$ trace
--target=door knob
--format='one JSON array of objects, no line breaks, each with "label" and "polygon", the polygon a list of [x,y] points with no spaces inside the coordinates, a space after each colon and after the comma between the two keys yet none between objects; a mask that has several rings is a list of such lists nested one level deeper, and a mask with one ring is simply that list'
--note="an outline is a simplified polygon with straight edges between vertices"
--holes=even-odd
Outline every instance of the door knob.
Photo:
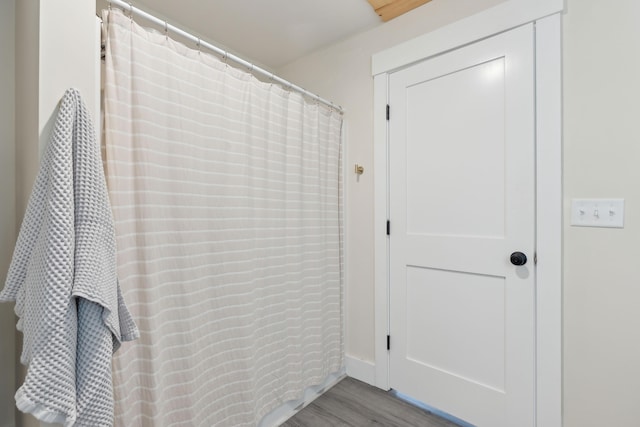
[{"label": "door knob", "polygon": [[513,252],[510,257],[510,260],[513,265],[520,266],[525,265],[527,261],[527,257],[524,253],[520,252]]}]

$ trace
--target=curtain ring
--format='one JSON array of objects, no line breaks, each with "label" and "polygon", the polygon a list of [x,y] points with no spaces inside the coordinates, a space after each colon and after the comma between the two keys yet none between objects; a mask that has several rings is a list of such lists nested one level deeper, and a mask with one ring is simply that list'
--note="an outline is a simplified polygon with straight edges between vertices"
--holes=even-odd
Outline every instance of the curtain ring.
[{"label": "curtain ring", "polygon": [[200,56],[201,52],[201,40],[199,37],[197,41],[197,47],[198,53]]},{"label": "curtain ring", "polygon": [[133,7],[132,2],[129,2],[130,20],[133,21]]},{"label": "curtain ring", "polygon": [[168,39],[168,22],[166,21],[164,21],[164,26],[165,38]]},{"label": "curtain ring", "polygon": [[222,58],[224,65],[225,63],[225,68],[228,67],[228,52],[226,51],[225,50]]}]

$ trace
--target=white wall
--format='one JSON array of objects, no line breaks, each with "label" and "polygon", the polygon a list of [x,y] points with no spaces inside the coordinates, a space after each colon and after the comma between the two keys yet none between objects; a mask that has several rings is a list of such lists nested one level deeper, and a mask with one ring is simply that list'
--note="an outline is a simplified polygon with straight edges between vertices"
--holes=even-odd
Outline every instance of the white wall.
[{"label": "white wall", "polygon": [[[0,286],[4,283],[11,256],[11,249],[15,241],[15,130],[14,123],[15,111],[14,107],[15,93],[15,64],[13,60],[6,60],[14,58],[15,30],[15,0],[3,0],[0,4],[0,58],[4,58],[0,63],[0,224]],[[9,427],[15,425],[14,395],[16,387],[16,372],[15,365],[16,361],[15,346],[16,335],[15,328],[16,321],[12,304],[0,304],[0,427]]]},{"label": "white wall", "polygon": [[[17,230],[27,204],[30,191],[38,166],[39,141],[37,108],[38,102],[38,50],[39,0],[18,0],[16,4],[15,31],[16,29],[15,47],[16,92],[15,105],[15,192],[16,200],[15,217]],[[22,335],[18,333],[16,337],[16,359],[17,369],[16,387],[22,383],[25,373],[24,367],[18,362],[22,344]],[[16,426],[23,427],[34,427],[38,425],[33,419],[16,412]],[[15,406],[15,401],[12,397],[11,402]]]},{"label": "white wall", "polygon": [[15,41],[16,91],[15,109],[16,191],[16,219],[19,224],[26,208],[31,188],[37,172],[39,157],[38,92],[39,54],[39,0],[21,0],[16,2],[16,37]]},{"label": "white wall", "polygon": [[[374,346],[374,305],[373,178],[373,84],[371,73],[371,58],[373,54],[423,34],[500,3],[505,0],[435,0],[369,31],[360,34],[296,61],[278,70],[278,74],[343,106],[346,111],[347,134],[346,139],[346,167],[345,176],[347,181],[346,208],[347,213],[346,228],[347,271],[346,282],[346,352],[348,357],[372,363],[375,359]],[[352,171],[355,162],[364,166],[364,174],[357,178]],[[385,224],[375,224],[381,228]]]},{"label": "white wall", "polygon": [[57,0],[55,1],[40,1],[39,76],[39,123],[41,148],[49,137],[50,126],[55,119],[58,104],[65,91],[72,87],[78,89],[92,117],[97,118],[95,109],[98,96],[96,78],[99,74],[95,71],[99,64],[96,60],[99,50],[96,39],[95,2],[84,0]]},{"label": "white wall", "polygon": [[[633,0],[606,2],[598,0],[568,0],[563,24],[564,42],[564,189],[565,196],[564,263],[564,409],[565,427],[616,426],[640,426],[638,407],[640,396],[640,275],[638,271],[640,248],[640,45],[640,2]],[[625,198],[625,229],[577,228],[569,225],[570,198]]]}]

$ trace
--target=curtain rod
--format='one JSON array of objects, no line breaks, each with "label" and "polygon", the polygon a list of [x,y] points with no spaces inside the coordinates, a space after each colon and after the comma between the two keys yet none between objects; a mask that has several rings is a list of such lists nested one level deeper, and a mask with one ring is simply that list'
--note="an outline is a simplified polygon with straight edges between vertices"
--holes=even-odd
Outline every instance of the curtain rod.
[{"label": "curtain rod", "polygon": [[133,17],[134,14],[165,28],[165,31],[170,31],[196,43],[200,47],[205,47],[221,56],[226,60],[231,60],[236,63],[247,68],[251,73],[261,75],[268,78],[270,80],[278,83],[290,90],[294,90],[317,101],[326,105],[342,114],[344,111],[342,107],[327,100],[268,71],[256,65],[211,44],[181,29],[134,6],[130,3],[122,0],[107,0],[111,4],[119,6],[124,10],[129,11]]}]

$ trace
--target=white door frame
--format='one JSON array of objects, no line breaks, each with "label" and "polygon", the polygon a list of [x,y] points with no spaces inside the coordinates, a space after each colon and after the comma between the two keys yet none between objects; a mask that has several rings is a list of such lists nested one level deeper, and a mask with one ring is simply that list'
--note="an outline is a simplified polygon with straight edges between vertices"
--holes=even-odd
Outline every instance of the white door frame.
[{"label": "white door frame", "polygon": [[535,22],[536,68],[536,244],[537,251],[536,286],[536,427],[562,427],[562,154],[561,13],[564,7],[563,0],[510,0],[488,10],[374,55],[372,59],[372,73],[374,77],[374,172],[375,203],[374,207],[375,285],[375,386],[389,390],[389,354],[387,350],[387,335],[389,331],[389,249],[386,227],[389,211],[388,128],[386,118],[389,74],[409,65],[530,22]]}]

